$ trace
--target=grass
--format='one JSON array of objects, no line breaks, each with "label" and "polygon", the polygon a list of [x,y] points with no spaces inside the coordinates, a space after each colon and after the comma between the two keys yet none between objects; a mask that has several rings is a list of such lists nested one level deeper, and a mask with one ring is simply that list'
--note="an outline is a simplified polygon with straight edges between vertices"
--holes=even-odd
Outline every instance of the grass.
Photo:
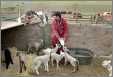
[{"label": "grass", "polygon": [[[10,1],[3,1],[2,4],[1,8],[2,6],[2,8],[9,7],[17,7],[16,4],[20,4],[20,6],[21,10],[25,12],[26,11],[29,9],[36,10],[40,9],[49,10],[47,9],[52,10],[54,10],[60,8],[61,10],[65,10],[66,9],[76,11],[75,9],[76,9],[82,13],[89,14],[95,14],[95,12],[110,11],[111,11],[112,7],[112,2],[110,1],[26,1],[20,2],[16,1],[11,4],[10,3],[9,5]],[[18,7],[17,10],[18,12]]]}]

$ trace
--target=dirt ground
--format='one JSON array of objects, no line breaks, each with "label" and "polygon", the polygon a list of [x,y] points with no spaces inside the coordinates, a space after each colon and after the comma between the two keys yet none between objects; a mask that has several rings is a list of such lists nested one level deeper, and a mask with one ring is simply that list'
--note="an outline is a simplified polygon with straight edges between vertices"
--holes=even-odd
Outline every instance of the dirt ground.
[{"label": "dirt ground", "polygon": [[[69,67],[71,66],[67,66],[65,67],[63,66],[62,65],[61,70],[57,70],[56,67],[52,67],[52,69],[50,66],[50,70],[47,74],[47,72],[43,72],[45,71],[41,69],[39,71],[41,76],[42,75],[90,75],[94,76],[98,75],[102,76],[100,75],[107,75],[107,71],[101,67],[96,67],[94,68],[93,66],[89,65],[82,65],[78,66],[81,67],[78,69],[80,70],[74,73],[71,72],[72,68]],[[10,69],[2,71],[1,73],[3,74],[12,75],[24,76],[28,75],[26,76],[32,75],[36,75],[34,74],[26,74],[26,72],[21,73],[17,73],[19,72],[15,69],[10,68]]]},{"label": "dirt ground", "polygon": [[[56,65],[52,67],[49,63],[49,72],[46,72],[42,69],[44,68],[40,68],[39,70],[40,74],[40,76],[47,75],[47,76],[58,75],[76,75],[74,76],[79,75],[89,75],[93,76],[100,75],[100,76],[107,75],[108,74],[107,70],[102,67],[101,65],[102,59],[96,58],[97,59],[92,59],[94,60],[90,63],[92,64],[86,65],[79,65],[79,70],[73,73],[72,72],[73,67],[70,65],[65,65],[67,66],[63,65],[60,65],[61,70],[60,68],[60,70],[56,69]],[[19,64],[18,57],[15,57],[14,64],[15,65],[10,65],[9,69],[7,70],[6,71],[5,67],[2,67],[0,74],[11,75],[24,76],[28,76],[37,75],[34,73],[29,73],[25,71],[22,72],[24,73],[19,73]]]}]

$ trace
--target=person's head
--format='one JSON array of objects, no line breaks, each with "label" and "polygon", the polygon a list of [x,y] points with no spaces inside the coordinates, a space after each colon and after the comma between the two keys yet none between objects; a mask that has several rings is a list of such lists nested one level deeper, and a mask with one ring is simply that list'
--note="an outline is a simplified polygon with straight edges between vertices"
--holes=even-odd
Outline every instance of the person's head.
[{"label": "person's head", "polygon": [[34,11],[31,10],[26,12],[26,16],[29,20],[30,19],[34,17]]},{"label": "person's head", "polygon": [[57,17],[56,18],[56,20],[61,20],[61,13],[59,12],[55,12],[53,16]]}]

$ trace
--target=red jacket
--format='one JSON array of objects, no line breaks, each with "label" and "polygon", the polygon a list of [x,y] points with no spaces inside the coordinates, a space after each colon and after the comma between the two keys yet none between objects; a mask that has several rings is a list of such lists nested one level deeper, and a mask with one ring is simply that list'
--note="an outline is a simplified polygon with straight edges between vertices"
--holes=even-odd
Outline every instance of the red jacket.
[{"label": "red jacket", "polygon": [[55,45],[58,41],[58,38],[64,38],[65,39],[65,43],[68,37],[68,31],[67,22],[62,16],[61,21],[61,22],[56,21],[55,16],[53,20],[52,19],[51,28],[51,42],[54,47]]}]

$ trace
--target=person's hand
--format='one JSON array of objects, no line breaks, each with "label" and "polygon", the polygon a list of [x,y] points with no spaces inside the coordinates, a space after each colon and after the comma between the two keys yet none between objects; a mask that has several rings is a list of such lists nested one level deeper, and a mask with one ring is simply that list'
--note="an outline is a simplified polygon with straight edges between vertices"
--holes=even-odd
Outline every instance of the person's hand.
[{"label": "person's hand", "polygon": [[58,38],[58,40],[62,40],[65,41],[65,38],[60,38],[62,37]]},{"label": "person's hand", "polygon": [[60,37],[57,32],[54,32],[54,34],[58,39],[59,41]]},{"label": "person's hand", "polygon": [[61,38],[64,40],[65,42],[65,38]]},{"label": "person's hand", "polygon": [[60,38],[58,39],[61,45],[64,46],[65,45],[64,38]]}]

